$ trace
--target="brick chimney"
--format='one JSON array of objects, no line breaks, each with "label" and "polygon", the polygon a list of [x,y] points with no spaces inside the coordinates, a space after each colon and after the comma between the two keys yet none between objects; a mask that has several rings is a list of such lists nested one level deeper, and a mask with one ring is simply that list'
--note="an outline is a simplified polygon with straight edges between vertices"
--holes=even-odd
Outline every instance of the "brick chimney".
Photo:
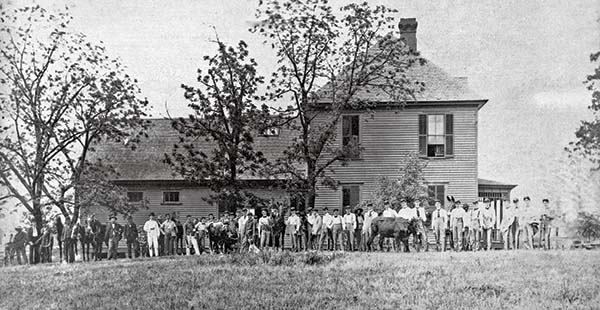
[{"label": "brick chimney", "polygon": [[400,38],[404,40],[411,50],[415,52],[417,51],[417,43],[416,32],[418,24],[415,18],[401,18],[399,24],[398,24],[400,32]]}]

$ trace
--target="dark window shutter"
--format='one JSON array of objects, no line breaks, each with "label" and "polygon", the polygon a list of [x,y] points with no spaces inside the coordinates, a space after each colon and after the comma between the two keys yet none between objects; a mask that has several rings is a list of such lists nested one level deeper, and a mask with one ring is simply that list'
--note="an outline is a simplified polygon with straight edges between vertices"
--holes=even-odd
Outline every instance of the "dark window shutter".
[{"label": "dark window shutter", "polygon": [[419,115],[419,155],[422,156],[427,156],[427,115],[423,114]]},{"label": "dark window shutter", "polygon": [[446,155],[449,156],[453,156],[454,154],[454,141],[453,136],[454,138],[453,129],[454,126],[453,121],[453,115],[448,113],[445,117],[446,145]]}]

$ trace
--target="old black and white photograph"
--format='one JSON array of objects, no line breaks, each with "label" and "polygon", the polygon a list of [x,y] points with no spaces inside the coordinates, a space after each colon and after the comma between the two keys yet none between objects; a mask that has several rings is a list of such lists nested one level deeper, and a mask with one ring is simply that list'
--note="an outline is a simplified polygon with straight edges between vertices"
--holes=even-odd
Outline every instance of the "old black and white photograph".
[{"label": "old black and white photograph", "polygon": [[592,309],[600,309],[600,0],[462,1],[369,0],[0,0],[0,309]]}]

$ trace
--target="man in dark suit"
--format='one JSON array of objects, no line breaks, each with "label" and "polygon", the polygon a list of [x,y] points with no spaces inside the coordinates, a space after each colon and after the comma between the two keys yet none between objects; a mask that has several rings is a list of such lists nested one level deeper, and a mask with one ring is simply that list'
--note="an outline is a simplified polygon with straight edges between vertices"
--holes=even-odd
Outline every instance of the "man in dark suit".
[{"label": "man in dark suit", "polygon": [[91,237],[93,249],[93,258],[96,262],[101,259],[102,247],[104,236],[102,233],[102,224],[96,218],[95,214],[92,214],[89,221],[89,226]]},{"label": "man in dark suit", "polygon": [[107,259],[117,259],[117,253],[118,243],[122,236],[123,228],[120,224],[116,223],[116,216],[112,215],[110,218],[110,223],[107,225],[105,237],[105,242],[108,247],[108,255]]},{"label": "man in dark suit", "polygon": [[[128,223],[125,225],[124,230],[125,237],[127,244],[127,252],[128,258],[133,258],[133,256],[138,257],[139,254],[138,249],[138,232],[137,227],[133,221],[132,217],[128,215]],[[131,254],[133,249],[133,255]]]},{"label": "man in dark suit", "polygon": [[22,263],[27,264],[28,264],[28,260],[26,255],[25,246],[28,240],[28,236],[27,235],[23,230],[21,226],[18,226],[15,228],[17,232],[14,236],[12,240],[13,251],[16,253],[17,259],[18,264],[21,265]]}]

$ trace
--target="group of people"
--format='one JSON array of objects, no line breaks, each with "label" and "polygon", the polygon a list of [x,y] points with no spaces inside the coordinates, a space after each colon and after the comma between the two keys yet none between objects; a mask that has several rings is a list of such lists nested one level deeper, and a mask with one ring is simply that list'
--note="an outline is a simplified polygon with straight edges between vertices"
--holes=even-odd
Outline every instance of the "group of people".
[{"label": "group of people", "polygon": [[492,234],[496,233],[501,234],[503,246],[505,250],[522,248],[527,249],[534,249],[534,235],[538,235],[540,248],[551,249],[553,236],[557,235],[558,227],[553,223],[557,217],[555,209],[551,208],[549,199],[542,199],[541,206],[532,206],[530,197],[526,196],[521,203],[517,197],[511,201],[505,198],[502,202],[503,209],[501,221],[497,221],[496,210],[491,207],[490,200],[485,197],[481,207],[479,200],[469,204],[463,204],[459,201],[453,201],[450,213],[440,207],[440,203],[436,200],[436,207],[431,216],[431,228],[434,232],[437,248],[443,252],[446,248],[446,236],[450,239],[450,247],[456,251],[469,250],[476,251],[484,247],[489,251],[492,247]]},{"label": "group of people", "polygon": [[[40,263],[52,262],[52,252],[55,240],[58,244],[60,260],[69,263],[74,261],[79,249],[82,261],[103,260],[102,244],[107,245],[106,259],[117,259],[119,242],[124,239],[127,247],[126,257],[177,255],[199,255],[205,252],[258,251],[266,248],[283,249],[286,234],[290,235],[292,251],[320,250],[363,251],[369,250],[368,243],[372,236],[371,223],[378,216],[400,218],[410,221],[418,221],[418,228],[412,242],[424,244],[428,248],[428,234],[433,234],[438,252],[449,248],[458,251],[492,249],[492,234],[501,233],[504,249],[533,248],[533,239],[539,229],[539,246],[547,249],[551,248],[551,237],[558,230],[552,223],[556,217],[548,199],[543,199],[541,208],[533,208],[529,197],[524,197],[522,205],[518,199],[503,201],[502,219],[498,224],[496,211],[487,198],[467,205],[449,198],[450,207],[447,211],[439,200],[434,201],[435,208],[428,212],[423,206],[428,203],[416,199],[409,204],[404,198],[396,204],[386,202],[380,212],[375,211],[372,204],[367,204],[366,210],[345,206],[341,215],[339,209],[322,208],[321,214],[315,209],[310,209],[305,212],[292,208],[287,218],[278,208],[260,210],[260,214],[256,214],[250,209],[240,208],[234,213],[224,213],[221,218],[215,218],[213,214],[199,218],[186,217],[184,222],[179,221],[174,214],[156,215],[152,212],[144,225],[137,226],[129,215],[125,224],[119,224],[115,215],[109,216],[109,223],[103,224],[92,215],[88,219],[70,225],[68,218],[63,225],[60,218],[43,227],[40,233],[32,227],[25,231],[19,226],[5,249],[5,263],[12,263],[15,255],[17,263]],[[25,254],[28,245],[29,257]]]}]

